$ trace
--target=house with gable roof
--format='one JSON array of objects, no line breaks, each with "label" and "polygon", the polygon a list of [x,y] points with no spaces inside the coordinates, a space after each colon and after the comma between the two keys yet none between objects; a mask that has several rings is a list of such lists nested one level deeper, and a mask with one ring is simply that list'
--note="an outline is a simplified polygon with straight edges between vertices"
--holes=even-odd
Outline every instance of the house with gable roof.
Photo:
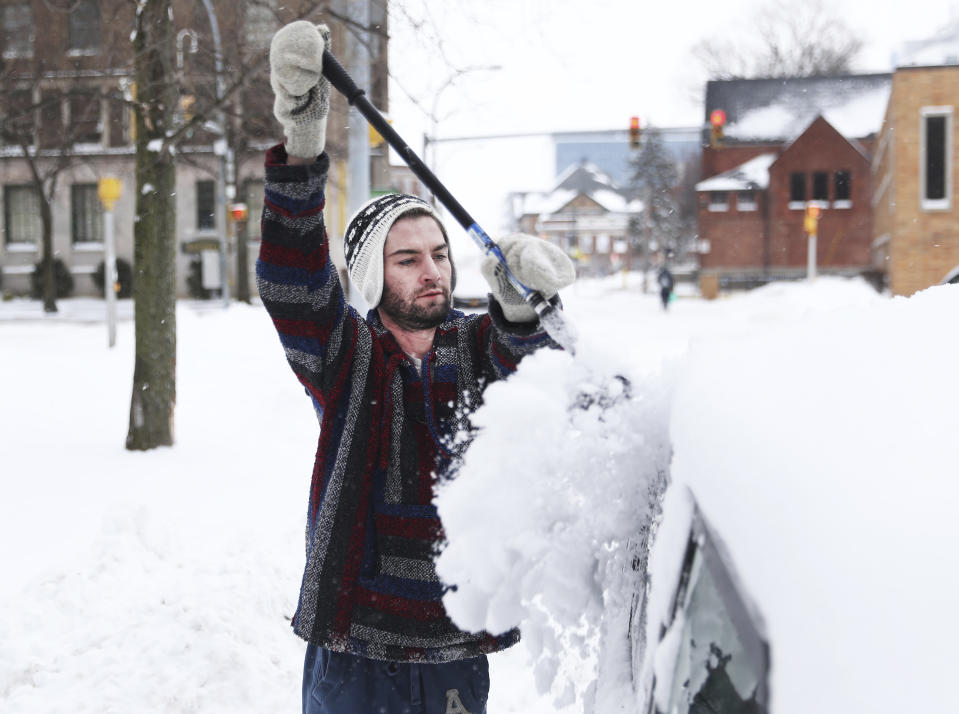
[{"label": "house with gable roof", "polygon": [[630,219],[642,212],[643,202],[631,198],[611,177],[591,162],[583,161],[568,167],[558,178],[555,185],[547,192],[513,192],[510,197],[512,215],[516,217],[519,231],[544,238],[567,250],[576,259],[580,273],[605,274],[622,266],[627,260],[627,234]]},{"label": "house with gable roof", "polygon": [[720,108],[727,116],[721,143],[709,146],[707,133],[702,159],[702,181],[697,184],[700,252],[700,286],[705,296],[715,296],[723,288],[750,287],[774,280],[804,277],[807,267],[807,235],[803,227],[807,204],[814,202],[821,210],[818,230],[817,265],[820,273],[876,276],[870,249],[872,241],[872,158],[890,91],[892,74],[871,74],[824,77],[710,81],[707,85],[705,116]]}]

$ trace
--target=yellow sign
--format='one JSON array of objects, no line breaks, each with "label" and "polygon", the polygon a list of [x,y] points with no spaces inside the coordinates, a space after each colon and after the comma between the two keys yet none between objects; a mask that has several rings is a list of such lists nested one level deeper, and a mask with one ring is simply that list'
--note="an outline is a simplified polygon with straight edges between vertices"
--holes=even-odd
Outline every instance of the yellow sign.
[{"label": "yellow sign", "polygon": [[106,211],[112,211],[115,203],[122,193],[122,182],[118,179],[114,177],[103,177],[98,182],[98,196]]},{"label": "yellow sign", "polygon": [[[369,126],[369,144],[371,148],[376,148],[383,144],[385,140],[379,132],[370,125]],[[387,122],[392,126],[392,120],[387,118]]]}]

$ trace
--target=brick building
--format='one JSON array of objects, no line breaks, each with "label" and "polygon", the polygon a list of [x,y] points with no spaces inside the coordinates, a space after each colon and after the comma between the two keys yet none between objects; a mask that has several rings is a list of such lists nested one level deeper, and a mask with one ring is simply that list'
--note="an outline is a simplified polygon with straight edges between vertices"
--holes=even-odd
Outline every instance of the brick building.
[{"label": "brick building", "polygon": [[[92,276],[104,259],[102,210],[96,192],[98,178],[113,176],[122,180],[123,192],[114,211],[118,258],[132,264],[135,202],[134,143],[131,103],[134,96],[132,44],[135,4],[123,0],[0,0],[0,265],[0,289],[7,295],[27,295],[34,266],[41,258],[41,207],[33,169],[55,185],[51,198],[53,252],[73,275],[76,295],[98,295]],[[302,17],[330,23],[337,53],[349,66],[351,41],[343,25],[331,18],[347,16],[351,0],[278,2],[274,0],[208,1],[172,0],[176,37],[176,76],[180,98],[177,129],[197,115],[205,117],[177,143],[177,294],[211,294],[222,285],[219,269],[219,236],[225,231],[230,242],[245,241],[248,248],[246,269],[251,276],[258,248],[263,149],[283,139],[272,113],[272,92],[269,86],[268,47],[274,31],[287,22]],[[328,221],[331,233],[342,232],[346,219],[347,105],[334,92],[327,141],[334,159],[328,193]],[[369,0],[373,33],[370,99],[385,111],[387,103],[386,3]],[[227,202],[246,202],[252,220],[230,226],[225,210],[218,210],[218,181],[223,172]],[[215,107],[217,80],[214,21],[221,41],[222,125]],[[371,172],[374,181],[389,181],[385,149],[373,153]],[[232,283],[241,267],[230,254],[226,278]]]},{"label": "brick building", "polygon": [[[959,276],[959,193],[955,173],[959,160],[959,126],[955,117],[959,109],[959,65],[946,66],[905,66],[897,69],[874,163],[875,172],[873,202],[875,207],[873,253],[874,263],[886,272],[892,294],[907,295]],[[936,59],[924,56],[923,62]]]},{"label": "brick building", "polygon": [[697,184],[701,279],[703,294],[714,295],[722,288],[749,287],[773,280],[805,276],[807,263],[807,236],[802,226],[806,207],[812,201],[822,209],[818,232],[817,266],[820,272],[845,275],[871,274],[874,270],[870,254],[872,238],[871,160],[891,84],[889,73],[827,77],[716,81],[707,83],[706,116],[718,109],[725,111],[726,121],[721,142],[704,141],[702,163],[704,180]]}]

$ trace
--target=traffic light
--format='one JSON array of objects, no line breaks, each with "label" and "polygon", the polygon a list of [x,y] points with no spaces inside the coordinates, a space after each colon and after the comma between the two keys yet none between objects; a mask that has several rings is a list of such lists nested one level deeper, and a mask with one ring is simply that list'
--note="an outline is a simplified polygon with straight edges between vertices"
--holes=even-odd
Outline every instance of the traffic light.
[{"label": "traffic light", "polygon": [[721,148],[724,136],[723,128],[726,121],[726,113],[721,109],[715,109],[710,115],[710,146],[713,148]]},{"label": "traffic light", "polygon": [[629,137],[629,143],[630,149],[638,149],[640,146],[640,135],[641,137],[640,121],[638,116],[633,116],[630,118]]}]

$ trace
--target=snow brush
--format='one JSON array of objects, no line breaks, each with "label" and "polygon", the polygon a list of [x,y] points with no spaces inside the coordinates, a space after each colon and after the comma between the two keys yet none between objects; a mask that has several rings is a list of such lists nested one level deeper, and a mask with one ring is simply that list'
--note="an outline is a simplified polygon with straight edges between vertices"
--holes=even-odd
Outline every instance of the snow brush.
[{"label": "snow brush", "polygon": [[367,120],[371,125],[403,159],[411,170],[436,197],[480,248],[485,253],[497,259],[510,283],[534,309],[542,326],[552,339],[573,356],[575,353],[575,333],[567,322],[558,306],[558,295],[550,300],[521,283],[510,269],[500,248],[478,224],[458,201],[423,162],[367,98],[364,90],[358,87],[353,79],[328,49],[323,51],[322,73],[330,82]]}]

